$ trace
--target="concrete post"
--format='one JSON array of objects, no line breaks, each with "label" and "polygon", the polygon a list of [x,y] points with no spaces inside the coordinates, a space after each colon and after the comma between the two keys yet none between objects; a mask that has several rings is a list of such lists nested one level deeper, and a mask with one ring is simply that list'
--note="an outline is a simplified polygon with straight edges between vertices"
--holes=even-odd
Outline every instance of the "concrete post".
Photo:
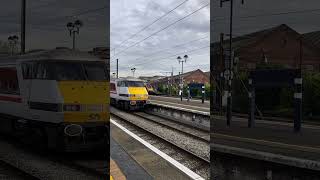
[{"label": "concrete post", "polygon": [[205,86],[202,86],[202,105],[204,103],[205,95]]},{"label": "concrete post", "polygon": [[297,78],[294,79],[295,90],[294,97],[294,101],[295,107],[294,112],[295,110],[294,125],[294,132],[300,132],[301,127],[302,115],[302,80],[301,73],[297,73],[299,74]]}]

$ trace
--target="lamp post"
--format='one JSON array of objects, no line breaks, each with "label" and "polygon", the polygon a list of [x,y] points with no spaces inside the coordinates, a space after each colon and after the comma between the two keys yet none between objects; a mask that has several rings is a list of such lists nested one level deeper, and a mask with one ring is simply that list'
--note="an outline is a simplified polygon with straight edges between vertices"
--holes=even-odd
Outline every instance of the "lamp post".
[{"label": "lamp post", "polygon": [[73,40],[73,50],[75,50],[75,35],[78,34],[79,34],[79,30],[83,25],[82,21],[78,20],[74,21],[76,22],[68,22],[67,25],[68,31],[69,29],[70,36],[72,36]]},{"label": "lamp post", "polygon": [[180,93],[181,100],[182,102],[182,97],[183,91],[182,93],[183,87],[183,76],[182,78],[183,70],[183,66],[185,62],[186,64],[188,57],[188,55],[186,55],[185,54],[184,59],[183,61],[182,59],[179,55],[177,58],[178,62],[182,64],[181,68],[180,79],[180,90],[179,94]]},{"label": "lamp post", "polygon": [[14,51],[14,47],[15,49],[17,42],[18,44],[19,37],[15,35],[11,36],[8,37],[9,44],[11,51],[11,55],[13,55]]},{"label": "lamp post", "polygon": [[132,74],[133,72],[133,76],[134,78],[134,74],[136,70],[136,68],[131,68]]}]

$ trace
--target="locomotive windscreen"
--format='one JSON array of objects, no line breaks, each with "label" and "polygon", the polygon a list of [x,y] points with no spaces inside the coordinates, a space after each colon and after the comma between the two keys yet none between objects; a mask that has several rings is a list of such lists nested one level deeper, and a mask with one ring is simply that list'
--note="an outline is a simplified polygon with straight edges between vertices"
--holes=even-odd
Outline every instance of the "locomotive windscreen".
[{"label": "locomotive windscreen", "polygon": [[144,87],[144,83],[139,81],[127,81],[126,84],[127,82],[127,87]]},{"label": "locomotive windscreen", "polygon": [[41,62],[30,62],[22,64],[23,75],[24,79],[44,79],[61,81],[72,80],[84,80],[95,81],[108,80],[108,74],[105,67],[105,63],[101,62],[48,62],[45,61]]}]

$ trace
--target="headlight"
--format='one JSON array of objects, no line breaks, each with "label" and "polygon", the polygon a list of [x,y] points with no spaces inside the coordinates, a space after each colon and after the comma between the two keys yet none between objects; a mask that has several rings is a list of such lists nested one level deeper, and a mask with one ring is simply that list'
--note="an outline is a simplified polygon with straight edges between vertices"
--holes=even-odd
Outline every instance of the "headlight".
[{"label": "headlight", "polygon": [[80,105],[64,105],[63,107],[64,111],[80,111]]},{"label": "headlight", "polygon": [[78,136],[82,134],[83,130],[82,126],[77,124],[69,124],[71,125],[67,125],[64,129],[64,133],[69,136]]}]

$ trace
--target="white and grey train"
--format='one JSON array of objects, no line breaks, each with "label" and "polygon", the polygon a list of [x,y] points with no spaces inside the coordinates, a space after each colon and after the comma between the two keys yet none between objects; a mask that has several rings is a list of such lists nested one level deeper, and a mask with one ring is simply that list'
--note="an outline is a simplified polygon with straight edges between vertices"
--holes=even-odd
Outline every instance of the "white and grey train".
[{"label": "white and grey train", "polygon": [[101,59],[86,52],[73,51],[68,49],[53,49],[55,50],[40,51],[27,53],[23,55],[17,55],[0,57],[0,132],[10,134],[22,139],[32,139],[32,143],[38,143],[45,144],[46,147],[65,151],[76,151],[100,149],[106,147],[108,142],[109,102],[109,74],[106,70],[106,63]]}]

